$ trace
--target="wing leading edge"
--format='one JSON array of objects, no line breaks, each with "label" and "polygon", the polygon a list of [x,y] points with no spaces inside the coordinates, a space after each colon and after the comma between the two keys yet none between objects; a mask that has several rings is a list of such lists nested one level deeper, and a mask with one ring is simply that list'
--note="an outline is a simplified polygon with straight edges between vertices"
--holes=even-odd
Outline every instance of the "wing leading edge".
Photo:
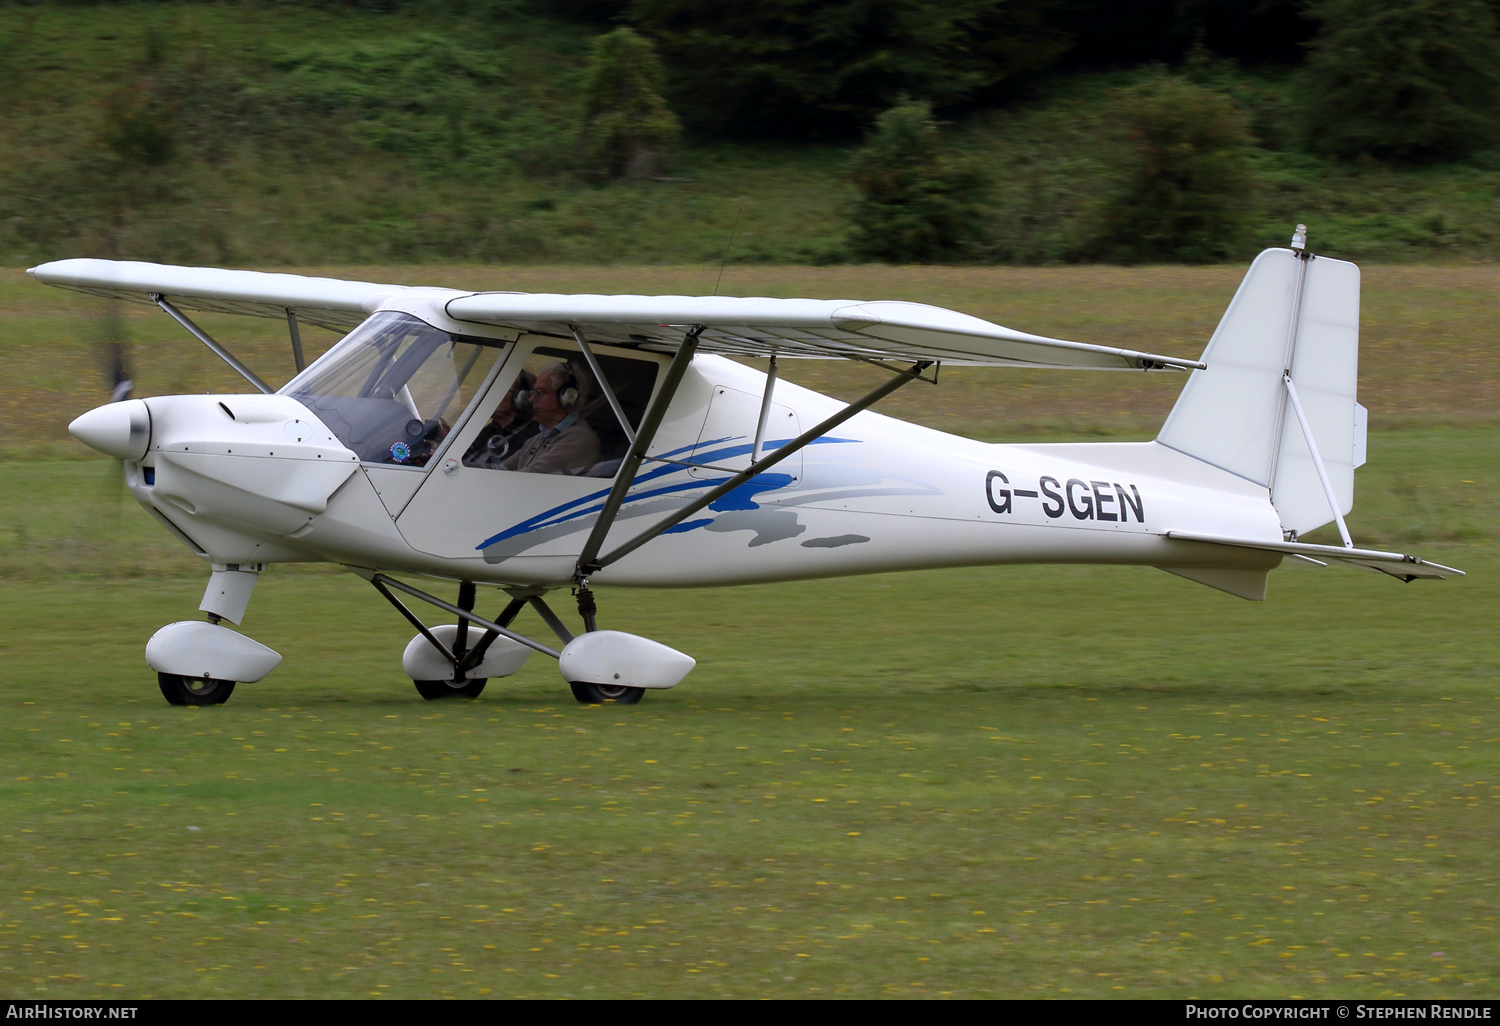
[{"label": "wing leading edge", "polygon": [[151,304],[151,294],[160,294],[179,307],[188,310],[282,318],[291,310],[303,322],[338,331],[348,331],[390,298],[408,290],[406,286],[305,276],[292,274],[180,266],[97,259],[68,259],[44,264],[27,270],[38,282],[101,297]]}]

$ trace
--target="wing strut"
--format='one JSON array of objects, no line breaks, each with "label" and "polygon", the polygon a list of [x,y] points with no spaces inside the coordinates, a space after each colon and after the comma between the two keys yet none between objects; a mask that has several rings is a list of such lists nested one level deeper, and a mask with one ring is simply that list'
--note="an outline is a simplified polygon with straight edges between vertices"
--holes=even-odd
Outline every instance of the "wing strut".
[{"label": "wing strut", "polygon": [[762,444],[772,404],[772,396],[777,380],[777,358],[774,348],[770,359],[768,372],[757,423],[757,428],[751,452],[752,463],[760,458]]},{"label": "wing strut", "polygon": [[296,370],[300,374],[306,366],[297,316],[294,310],[286,307],[286,315]]},{"label": "wing strut", "polygon": [[275,391],[224,347],[205,332],[159,293],[152,292],[150,296],[151,300],[254,386],[263,394],[270,394]]},{"label": "wing strut", "polygon": [[577,562],[575,577],[581,590],[587,590],[587,577],[602,567],[595,560],[631,486],[648,449],[682,380],[697,348],[704,325],[693,325],[687,332],[669,367],[660,389],[647,412],[621,466],[619,473]]},{"label": "wing strut", "polygon": [[[781,461],[787,458],[912,380],[916,380],[935,361],[919,361],[884,384],[808,430],[790,442],[777,448],[696,500],[661,520],[601,557],[579,560],[578,577],[581,586],[585,586],[589,575],[617,561]],[[601,542],[613,519],[618,503],[606,522],[603,513],[596,524],[585,554],[598,550],[594,545],[596,538]],[[629,475],[622,474],[620,481],[630,480],[634,472],[633,466]]]},{"label": "wing strut", "polygon": [[568,325],[596,381],[599,385],[628,441],[634,444],[636,436],[611,385],[602,371],[595,355],[577,327],[573,325]]}]

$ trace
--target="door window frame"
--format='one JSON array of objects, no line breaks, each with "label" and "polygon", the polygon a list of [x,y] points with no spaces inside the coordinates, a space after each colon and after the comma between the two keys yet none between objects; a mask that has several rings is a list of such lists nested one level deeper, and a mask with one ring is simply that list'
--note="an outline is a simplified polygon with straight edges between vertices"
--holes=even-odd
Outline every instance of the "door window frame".
[{"label": "door window frame", "polygon": [[[463,422],[450,431],[443,444],[428,462],[428,468],[442,463],[456,451],[465,455],[489,419],[488,412],[497,406],[512,383],[525,367],[527,361],[540,349],[562,351],[587,371],[583,352],[575,340],[551,335],[524,333],[514,342],[492,370],[466,410]],[[640,419],[630,427],[632,432],[638,431],[646,412],[660,391],[671,356],[587,340],[596,357],[630,360],[656,367],[651,387],[641,411]],[[600,389],[590,398],[590,402],[598,401],[603,416],[618,427],[618,422],[612,409]],[[523,473],[491,467],[481,467],[465,464],[461,455],[457,458],[460,470],[479,473]],[[579,479],[598,483],[616,480],[619,468],[608,477],[590,477],[578,475]],[[572,475],[544,475],[566,477]]]}]

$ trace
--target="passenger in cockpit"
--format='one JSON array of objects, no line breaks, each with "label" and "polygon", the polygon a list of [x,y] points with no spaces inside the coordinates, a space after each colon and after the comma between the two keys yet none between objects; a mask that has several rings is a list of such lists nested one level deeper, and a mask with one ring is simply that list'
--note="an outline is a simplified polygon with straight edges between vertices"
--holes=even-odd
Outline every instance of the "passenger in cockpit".
[{"label": "passenger in cockpit", "polygon": [[504,459],[518,450],[521,445],[538,432],[538,425],[530,415],[519,410],[516,401],[517,394],[531,390],[535,380],[530,373],[523,370],[512,383],[469,449],[463,461],[468,466],[499,468]]},{"label": "passenger in cockpit", "polygon": [[517,451],[502,463],[504,469],[526,472],[577,475],[584,473],[599,460],[602,446],[597,435],[584,417],[586,379],[568,364],[556,361],[538,372],[534,386],[523,396],[517,395],[517,405],[530,405],[533,420],[538,424],[538,433],[525,441]]}]

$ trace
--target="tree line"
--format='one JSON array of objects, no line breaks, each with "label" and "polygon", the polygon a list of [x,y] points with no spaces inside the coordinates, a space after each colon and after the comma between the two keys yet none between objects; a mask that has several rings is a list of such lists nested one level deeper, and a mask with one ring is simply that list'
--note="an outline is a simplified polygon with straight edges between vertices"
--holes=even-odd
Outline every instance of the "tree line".
[{"label": "tree line", "polygon": [[[988,182],[981,166],[944,146],[933,110],[972,107],[1013,81],[1068,61],[1139,60],[1192,36],[1176,74],[1165,66],[1115,96],[1111,114],[1133,144],[1128,170],[1081,257],[1122,261],[1162,259],[1211,260],[1227,256],[1250,182],[1251,118],[1214,78],[1214,66],[1230,60],[1209,44],[1246,57],[1307,53],[1292,87],[1291,144],[1326,158],[1411,164],[1461,160],[1500,142],[1500,38],[1490,0],[1270,0],[1257,6],[1209,1],[1121,5],[1082,0],[764,0],[753,5],[710,5],[692,0],[569,0],[576,9],[630,23],[603,36],[590,61],[588,105],[610,111],[608,151],[665,153],[678,129],[661,88],[699,131],[749,135],[808,135],[871,126],[848,171],[859,192],[850,244],[855,258],[916,261],[982,259],[990,254],[983,213]],[[633,83],[614,100],[596,86],[608,75]],[[637,67],[633,77],[604,69]]]},{"label": "tree line", "polygon": [[[44,108],[65,109],[53,88],[26,84],[49,60],[19,19],[0,67],[0,110],[16,144],[0,160],[6,237],[31,245],[99,230],[139,247],[129,233],[202,207],[201,227],[182,228],[177,245],[200,248],[230,222],[206,212],[243,203],[249,189],[273,196],[288,166],[350,168],[382,192],[365,206],[386,211],[379,219],[341,199],[332,232],[386,238],[391,251],[488,255],[537,238],[597,231],[591,185],[630,190],[652,179],[679,181],[706,152],[850,153],[837,175],[855,198],[839,209],[846,226],[800,259],[946,262],[1211,261],[1240,256],[1272,191],[1301,198],[1333,177],[1451,167],[1493,168],[1500,158],[1500,51],[1495,0],[797,0],[710,4],[699,0],[245,0],[213,7],[249,13],[349,12],[347,36],[319,34],[257,49],[255,58],[148,26],[141,54],[91,95],[79,85],[74,117],[42,116]],[[1412,214],[1411,239],[1483,236],[1457,205],[1450,215]],[[65,7],[182,18],[182,2],[110,4],[33,0],[21,6],[11,10]],[[460,188],[483,198],[479,229],[494,241],[461,249],[476,227]],[[446,214],[396,214],[429,194]],[[526,197],[505,199],[524,180]]]}]

